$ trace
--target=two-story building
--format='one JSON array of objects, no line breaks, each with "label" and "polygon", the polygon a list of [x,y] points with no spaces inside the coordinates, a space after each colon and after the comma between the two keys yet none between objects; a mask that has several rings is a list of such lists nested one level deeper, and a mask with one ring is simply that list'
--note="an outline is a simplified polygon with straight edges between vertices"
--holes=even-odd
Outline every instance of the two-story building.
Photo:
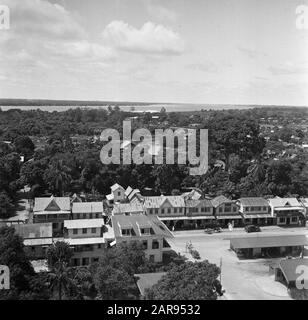
[{"label": "two-story building", "polygon": [[101,202],[74,202],[72,206],[72,219],[97,219],[102,218],[104,209],[103,208],[103,203]]},{"label": "two-story building", "polygon": [[259,197],[244,197],[246,198],[241,198],[236,201],[239,207],[239,212],[242,216],[245,221],[245,224],[266,225],[273,225],[273,220],[272,216],[270,212],[270,207],[268,201],[263,198]]},{"label": "two-story building", "polygon": [[64,241],[68,243],[73,249],[74,254],[71,260],[71,266],[84,266],[88,265],[92,263],[98,262],[103,253],[104,249],[114,240],[114,236],[112,228],[104,223],[104,219],[86,219],[68,220],[64,222]]},{"label": "two-story building", "polygon": [[159,216],[161,220],[171,227],[176,226],[174,227],[180,228],[184,226],[185,214],[185,202],[183,196],[153,196],[151,197],[144,197],[144,205],[146,212],[146,214],[150,216],[154,215]]},{"label": "two-story building", "polygon": [[112,227],[113,227],[116,245],[120,243],[127,243],[131,241],[137,241],[143,244],[146,256],[150,261],[157,262],[162,262],[164,252],[169,252],[171,248],[166,239],[174,237],[173,235],[164,223],[159,220],[157,216],[137,215],[126,216],[124,215],[116,215],[112,217]]},{"label": "two-story building", "polygon": [[111,205],[117,202],[119,202],[124,201],[126,197],[125,194],[125,190],[122,186],[117,183],[111,186],[111,193],[106,196],[107,202]]},{"label": "two-story building", "polygon": [[243,219],[241,215],[239,213],[239,206],[233,201],[229,199],[222,195],[211,200],[212,204],[214,208],[214,212],[215,216],[218,221],[219,225],[222,227],[227,227],[230,222],[233,226],[238,227],[243,225]]},{"label": "two-story building", "polygon": [[277,220],[277,225],[284,226],[296,226],[305,224],[305,209],[299,202],[296,198],[284,198],[276,197],[274,198],[268,199],[269,204],[271,209],[271,214],[273,218]]},{"label": "two-story building", "polygon": [[186,205],[186,220],[184,220],[184,227],[193,228],[204,228],[213,225],[216,219],[215,220],[214,212],[214,208],[211,201],[207,199],[204,199],[200,200],[187,200],[185,201]]},{"label": "two-story building", "polygon": [[70,203],[70,197],[56,197],[53,196],[49,197],[45,197],[35,198],[35,201],[33,211],[33,223],[41,223],[52,222],[53,236],[61,236],[63,233],[64,220],[70,219],[71,210]]},{"label": "two-story building", "polygon": [[16,224],[12,225],[15,229],[16,234],[17,234],[23,238],[23,243],[25,247],[25,252],[30,260],[35,260],[46,259],[46,254],[48,247],[52,245],[53,241],[52,232],[52,223],[34,223],[32,224],[28,223],[26,224]]}]

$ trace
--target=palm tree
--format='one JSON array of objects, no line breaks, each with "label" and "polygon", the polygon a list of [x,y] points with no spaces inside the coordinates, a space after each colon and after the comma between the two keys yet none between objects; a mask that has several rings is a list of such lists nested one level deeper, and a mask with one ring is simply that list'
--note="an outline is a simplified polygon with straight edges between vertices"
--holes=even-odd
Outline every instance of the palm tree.
[{"label": "palm tree", "polygon": [[64,163],[60,160],[50,165],[48,170],[46,171],[45,175],[45,179],[47,183],[53,191],[63,197],[64,191],[69,184],[71,180],[70,169],[66,166],[62,164]]},{"label": "palm tree", "polygon": [[56,265],[53,270],[54,271],[49,274],[50,278],[50,287],[52,290],[57,289],[58,291],[58,299],[62,301],[63,292],[67,292],[69,288],[70,285],[74,285],[73,281],[70,277],[70,269],[67,265],[67,263],[59,261]]},{"label": "palm tree", "polygon": [[52,246],[48,248],[47,255],[47,259],[48,265],[51,271],[50,274],[50,284],[52,289],[58,288],[58,297],[60,301],[62,299],[63,291],[67,291],[70,285],[74,285],[73,281],[70,274],[71,268],[68,267],[71,258],[73,254],[73,252],[68,243],[59,241]]}]

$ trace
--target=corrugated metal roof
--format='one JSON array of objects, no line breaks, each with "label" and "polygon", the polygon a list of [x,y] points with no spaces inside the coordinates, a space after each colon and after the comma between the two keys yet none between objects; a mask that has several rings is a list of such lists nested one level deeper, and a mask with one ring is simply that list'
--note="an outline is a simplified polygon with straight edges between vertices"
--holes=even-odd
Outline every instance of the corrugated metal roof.
[{"label": "corrugated metal roof", "polygon": [[139,203],[122,203],[118,204],[115,204],[112,213],[115,214],[120,214],[131,213],[144,212],[145,210],[143,205]]},{"label": "corrugated metal roof", "polygon": [[68,229],[90,228],[95,228],[102,227],[104,224],[104,219],[78,219],[74,220],[65,220],[64,223],[64,227]]},{"label": "corrugated metal roof", "polygon": [[94,237],[92,238],[66,238],[64,241],[68,243],[68,244],[72,246],[77,245],[82,245],[97,244],[101,244],[105,243],[105,238],[101,237]]},{"label": "corrugated metal roof", "polygon": [[15,228],[16,233],[25,239],[44,238],[51,238],[52,236],[52,223],[37,223],[33,224],[17,224],[12,226]]},{"label": "corrugated metal roof", "polygon": [[275,197],[277,198],[268,199],[270,205],[274,207],[302,207],[296,198],[285,198]]},{"label": "corrugated metal roof", "polygon": [[229,199],[222,195],[220,196],[219,196],[211,200],[214,207],[216,208],[222,204],[225,203],[233,203],[233,201]]},{"label": "corrugated metal roof", "polygon": [[181,196],[154,196],[152,197],[144,197],[144,204],[146,208],[159,208],[167,201],[169,201],[172,207],[185,207],[185,202],[183,197]]},{"label": "corrugated metal roof", "polygon": [[212,203],[211,201],[207,199],[202,199],[204,200],[186,200],[186,207],[213,207]]},{"label": "corrugated metal roof", "polygon": [[308,246],[308,239],[306,235],[274,235],[270,236],[266,235],[265,236],[261,234],[257,236],[249,236],[237,238],[231,238],[230,243],[234,249],[260,248],[273,247],[298,246]]},{"label": "corrugated metal roof", "polygon": [[72,212],[73,213],[102,213],[103,211],[103,203],[101,202],[75,202],[77,203],[73,203]]},{"label": "corrugated metal roof", "polygon": [[70,211],[70,198],[68,197],[55,197],[51,196],[53,197],[43,197],[35,198],[35,204],[33,210],[34,212],[41,211],[45,211],[53,202],[55,205],[55,211]]},{"label": "corrugated metal roof", "polygon": [[121,227],[123,229],[129,228],[133,229],[137,237],[141,237],[139,229],[143,227],[152,228],[154,233],[153,236],[160,235],[166,237],[173,237],[173,235],[167,227],[163,222],[159,220],[157,216],[152,216],[150,217],[146,215],[139,214],[129,216],[121,215],[112,216],[112,226],[114,230],[115,237],[122,237]]},{"label": "corrugated metal roof", "polygon": [[269,206],[269,204],[264,198],[258,197],[244,197],[246,198],[241,198],[237,200],[244,206],[260,206],[262,207]]},{"label": "corrugated metal roof", "polygon": [[120,185],[117,183],[111,186],[112,193],[113,192],[120,188],[124,190],[124,188]]}]

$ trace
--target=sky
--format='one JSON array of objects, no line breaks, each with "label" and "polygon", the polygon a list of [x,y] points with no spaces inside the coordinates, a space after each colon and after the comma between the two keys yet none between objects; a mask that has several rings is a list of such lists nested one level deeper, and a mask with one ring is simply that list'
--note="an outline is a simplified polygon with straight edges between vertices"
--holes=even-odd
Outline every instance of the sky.
[{"label": "sky", "polygon": [[308,6],[308,0],[118,0],[0,0],[0,5],[7,5],[10,10],[10,29],[0,31],[0,98],[100,100],[158,102],[183,103],[236,104],[308,105],[308,29],[296,28],[296,8],[300,5]]}]

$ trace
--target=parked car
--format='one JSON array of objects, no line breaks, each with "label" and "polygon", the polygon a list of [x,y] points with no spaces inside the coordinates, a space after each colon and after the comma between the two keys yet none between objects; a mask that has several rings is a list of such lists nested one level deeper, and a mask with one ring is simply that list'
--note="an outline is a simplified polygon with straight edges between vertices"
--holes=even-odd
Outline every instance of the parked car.
[{"label": "parked car", "polygon": [[215,233],[219,233],[223,231],[222,230],[220,227],[215,227],[211,228],[207,228],[205,229],[205,233],[211,234]]},{"label": "parked car", "polygon": [[257,232],[261,232],[261,230],[259,226],[255,225],[246,225],[245,227],[245,231],[248,233]]}]

